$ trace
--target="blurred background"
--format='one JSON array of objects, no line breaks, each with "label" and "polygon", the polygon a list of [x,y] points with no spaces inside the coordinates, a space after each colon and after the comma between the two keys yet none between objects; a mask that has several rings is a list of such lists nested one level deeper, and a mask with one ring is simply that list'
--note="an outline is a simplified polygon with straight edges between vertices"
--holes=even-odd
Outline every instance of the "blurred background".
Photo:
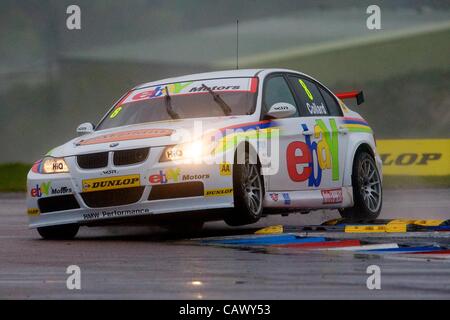
[{"label": "blurred background", "polygon": [[[450,138],[450,0],[414,0],[378,1],[350,0],[336,1],[314,0],[130,0],[126,1],[98,0],[1,0],[0,5],[0,163],[22,162],[31,163],[51,149],[74,137],[77,124],[87,121],[96,122],[125,91],[140,83],[183,74],[235,68],[236,19],[240,20],[240,68],[279,67],[296,69],[317,78],[335,92],[363,88],[367,102],[357,109],[371,124],[378,138]],[[68,30],[66,26],[66,7],[76,3],[81,9],[81,30]],[[376,3],[381,9],[381,30],[368,30],[366,7]]]}]

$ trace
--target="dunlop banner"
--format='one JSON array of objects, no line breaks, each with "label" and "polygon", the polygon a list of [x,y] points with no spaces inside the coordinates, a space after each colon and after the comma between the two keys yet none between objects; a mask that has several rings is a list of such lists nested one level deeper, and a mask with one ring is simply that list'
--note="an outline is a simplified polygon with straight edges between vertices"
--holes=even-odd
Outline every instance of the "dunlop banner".
[{"label": "dunlop banner", "polygon": [[401,139],[399,140],[377,140],[377,145],[378,151],[383,161],[383,175],[389,175],[427,176],[441,176],[450,175],[450,139]]}]

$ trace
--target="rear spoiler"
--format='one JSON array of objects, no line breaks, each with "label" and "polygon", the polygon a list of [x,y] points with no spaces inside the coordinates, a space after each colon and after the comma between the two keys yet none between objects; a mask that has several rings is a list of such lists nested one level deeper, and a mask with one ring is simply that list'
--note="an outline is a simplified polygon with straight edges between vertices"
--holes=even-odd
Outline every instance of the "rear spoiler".
[{"label": "rear spoiler", "polygon": [[350,92],[338,93],[335,95],[340,99],[342,100],[347,99],[356,98],[357,104],[358,105],[360,105],[365,101],[363,91],[354,91]]}]

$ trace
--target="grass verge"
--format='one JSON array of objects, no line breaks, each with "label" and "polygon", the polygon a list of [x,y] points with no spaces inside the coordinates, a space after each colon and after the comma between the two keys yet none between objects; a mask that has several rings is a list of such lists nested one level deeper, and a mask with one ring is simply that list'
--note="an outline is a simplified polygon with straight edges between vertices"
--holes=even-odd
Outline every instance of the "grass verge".
[{"label": "grass verge", "polygon": [[26,192],[26,182],[27,174],[30,169],[32,165],[28,164],[20,163],[10,163],[6,164],[0,164],[0,192]]}]

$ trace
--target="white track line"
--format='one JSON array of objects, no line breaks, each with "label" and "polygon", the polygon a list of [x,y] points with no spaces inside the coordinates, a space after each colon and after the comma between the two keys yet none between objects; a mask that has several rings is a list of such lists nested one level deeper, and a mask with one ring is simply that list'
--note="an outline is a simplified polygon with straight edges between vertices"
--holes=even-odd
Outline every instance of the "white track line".
[{"label": "white track line", "polygon": [[379,244],[367,245],[357,246],[345,247],[329,248],[319,249],[317,250],[337,251],[357,251],[376,250],[385,249],[398,248],[398,244],[394,243],[389,243],[387,244]]}]

